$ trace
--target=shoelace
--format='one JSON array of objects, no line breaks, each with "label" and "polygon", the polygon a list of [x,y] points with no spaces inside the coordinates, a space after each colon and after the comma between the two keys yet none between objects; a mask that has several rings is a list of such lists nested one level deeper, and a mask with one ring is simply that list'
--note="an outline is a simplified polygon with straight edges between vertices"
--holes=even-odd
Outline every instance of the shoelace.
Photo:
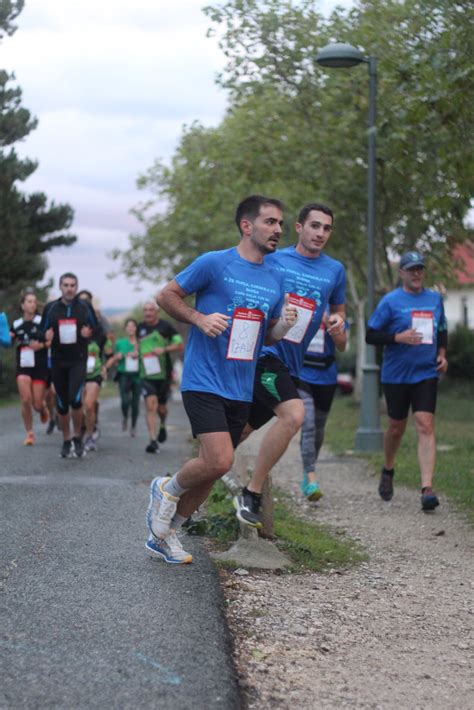
[{"label": "shoelace", "polygon": [[157,517],[160,520],[169,521],[175,515],[177,505],[176,502],[170,500],[165,496],[163,496],[160,505]]},{"label": "shoelace", "polygon": [[175,532],[171,532],[167,538],[166,542],[172,555],[175,556],[186,554],[180,541]]}]

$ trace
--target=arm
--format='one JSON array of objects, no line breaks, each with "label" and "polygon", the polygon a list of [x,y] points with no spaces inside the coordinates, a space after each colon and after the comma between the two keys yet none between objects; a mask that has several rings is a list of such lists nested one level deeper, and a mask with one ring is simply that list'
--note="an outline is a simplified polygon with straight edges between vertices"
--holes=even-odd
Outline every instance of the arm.
[{"label": "arm", "polygon": [[437,371],[442,374],[446,373],[448,368],[447,353],[448,335],[447,330],[438,331],[437,344],[438,348],[437,355]]},{"label": "arm", "polygon": [[172,317],[179,321],[194,325],[203,333],[209,337],[215,337],[221,334],[227,329],[230,319],[227,315],[216,313],[205,315],[187,304],[184,299],[189,295],[173,280],[163,289],[157,297],[158,304]]},{"label": "arm", "polygon": [[345,335],[345,303],[340,304],[330,304],[330,313],[327,322],[327,327],[328,333],[334,340],[341,335]]},{"label": "arm", "polygon": [[288,292],[285,296],[283,308],[279,319],[274,319],[270,320],[265,338],[264,345],[270,345],[274,344],[283,338],[293,326],[296,323],[298,314],[296,308],[290,304]]}]

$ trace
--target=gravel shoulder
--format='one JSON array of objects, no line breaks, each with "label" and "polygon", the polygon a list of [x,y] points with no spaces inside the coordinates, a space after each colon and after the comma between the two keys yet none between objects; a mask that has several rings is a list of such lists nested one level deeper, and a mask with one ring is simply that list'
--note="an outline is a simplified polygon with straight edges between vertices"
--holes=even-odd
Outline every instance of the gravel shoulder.
[{"label": "gravel shoulder", "polygon": [[[298,491],[301,467],[297,437],[273,472],[273,484],[286,491],[303,516],[344,531],[366,549],[370,559],[355,568],[323,574],[279,575],[254,570],[244,577],[223,571],[228,621],[235,640],[235,660],[249,708],[422,708],[437,709],[474,707],[474,530],[444,497],[434,515],[421,513],[418,492],[396,486],[394,501],[384,504],[377,496],[377,478],[364,462],[355,458],[335,458],[323,450],[319,465],[324,496],[317,504],[306,502]],[[261,433],[256,433],[241,447],[240,454],[250,464],[258,448]]]}]

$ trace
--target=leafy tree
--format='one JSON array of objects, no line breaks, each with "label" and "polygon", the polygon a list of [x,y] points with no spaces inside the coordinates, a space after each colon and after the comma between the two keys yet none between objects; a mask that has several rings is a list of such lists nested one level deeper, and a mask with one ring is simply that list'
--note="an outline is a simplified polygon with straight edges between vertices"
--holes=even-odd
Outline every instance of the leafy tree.
[{"label": "leafy tree", "polygon": [[[69,205],[49,203],[46,195],[40,192],[25,194],[18,189],[17,183],[25,181],[36,169],[37,163],[28,159],[20,159],[13,145],[22,140],[37,126],[37,122],[21,104],[21,89],[10,84],[14,77],[0,69],[0,241],[1,249],[0,270],[0,301],[3,309],[17,301],[19,292],[24,285],[32,286],[42,279],[47,268],[46,252],[58,246],[69,246],[77,240],[75,236],[63,233],[72,224],[73,210]],[[12,34],[15,29],[12,22],[24,6],[22,0],[2,2],[0,6],[0,39],[6,34]]]}]

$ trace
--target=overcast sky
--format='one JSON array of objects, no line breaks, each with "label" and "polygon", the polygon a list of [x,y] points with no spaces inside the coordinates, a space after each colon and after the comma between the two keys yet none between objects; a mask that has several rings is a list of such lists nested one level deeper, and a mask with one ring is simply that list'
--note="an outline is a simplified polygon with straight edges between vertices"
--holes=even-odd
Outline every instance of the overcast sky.
[{"label": "overcast sky", "polygon": [[[146,196],[135,188],[137,176],[146,171],[156,158],[169,159],[179,140],[183,124],[189,124],[196,119],[209,126],[218,124],[224,113],[227,95],[214,84],[215,75],[225,64],[216,39],[205,38],[209,22],[202,11],[204,0],[26,0],[24,9],[17,19],[17,32],[2,42],[0,67],[15,72],[16,82],[23,91],[22,103],[39,121],[39,125],[18,148],[20,154],[39,161],[39,168],[21,188],[28,192],[36,190],[45,192],[50,200],[69,203],[76,211],[72,230],[79,238],[75,246],[49,252],[49,273],[56,282],[62,272],[72,270],[78,274],[81,287],[90,289],[100,300],[102,307],[128,307],[156,292],[156,285],[145,283],[140,293],[122,276],[109,281],[105,275],[117,266],[106,255],[114,247],[126,248],[128,235],[139,227],[128,211]],[[322,13],[335,3],[326,0],[320,4]]]}]

